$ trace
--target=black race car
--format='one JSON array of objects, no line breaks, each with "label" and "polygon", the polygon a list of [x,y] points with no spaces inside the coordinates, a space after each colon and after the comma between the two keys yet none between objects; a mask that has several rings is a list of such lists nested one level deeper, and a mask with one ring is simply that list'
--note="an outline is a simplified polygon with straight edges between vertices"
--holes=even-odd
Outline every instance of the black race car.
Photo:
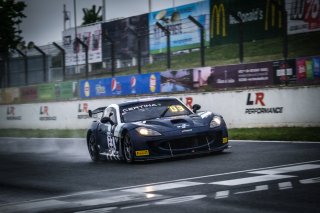
[{"label": "black race car", "polygon": [[89,117],[98,117],[92,124],[87,133],[87,143],[90,156],[93,161],[97,161],[104,159],[123,160],[128,163],[144,160],[176,157],[179,156],[222,151],[228,147],[228,135],[227,128],[222,116],[209,112],[196,112],[200,109],[200,105],[195,104],[192,111],[178,99],[174,98],[150,98],[116,104],[112,104],[107,107],[102,107],[89,112]]}]

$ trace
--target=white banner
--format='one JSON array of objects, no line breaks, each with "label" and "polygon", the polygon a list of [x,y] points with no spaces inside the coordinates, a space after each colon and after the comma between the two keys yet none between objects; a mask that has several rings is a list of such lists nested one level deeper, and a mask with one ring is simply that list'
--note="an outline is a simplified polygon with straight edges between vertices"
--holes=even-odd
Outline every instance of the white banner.
[{"label": "white banner", "polygon": [[[314,126],[320,126],[320,87],[301,87],[299,88],[285,88],[259,89],[240,91],[228,91],[204,93],[177,94],[176,96],[189,106],[197,103],[202,106],[201,110],[208,110],[222,115],[224,118],[229,128],[266,127],[291,126],[299,126],[303,127]],[[0,129],[10,128],[33,129],[85,129],[89,127],[92,121],[88,116],[88,109],[94,109],[114,103],[119,103],[132,99],[136,99],[134,96],[129,98],[110,98],[94,100],[86,100],[78,101],[41,103],[14,105],[0,105]]]},{"label": "white banner", "polygon": [[[88,54],[88,59],[89,63],[94,63],[102,61],[101,32],[101,24],[90,25],[92,26],[81,27],[77,28],[77,36],[81,41],[87,45],[89,49]],[[66,52],[66,57],[65,55],[66,62],[66,66],[69,66],[85,64],[85,50],[79,42],[75,42],[75,30],[76,29],[73,28],[63,31],[63,46]]]},{"label": "white banner", "polygon": [[320,29],[320,0],[286,0],[286,10],[288,14],[288,34],[295,34],[308,32],[319,31]]}]

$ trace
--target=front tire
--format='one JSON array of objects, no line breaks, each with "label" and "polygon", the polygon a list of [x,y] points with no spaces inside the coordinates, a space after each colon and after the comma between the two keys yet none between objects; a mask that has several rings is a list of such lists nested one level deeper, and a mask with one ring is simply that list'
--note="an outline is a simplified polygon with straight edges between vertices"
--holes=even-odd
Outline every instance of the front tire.
[{"label": "front tire", "polygon": [[92,160],[92,161],[97,162],[100,160],[99,151],[97,145],[96,140],[93,134],[91,134],[89,138],[89,141],[87,143],[89,153]]},{"label": "front tire", "polygon": [[127,134],[129,133],[125,134],[123,141],[123,157],[125,162],[128,163],[133,163],[134,161],[134,147],[133,149],[131,138],[129,134]]}]

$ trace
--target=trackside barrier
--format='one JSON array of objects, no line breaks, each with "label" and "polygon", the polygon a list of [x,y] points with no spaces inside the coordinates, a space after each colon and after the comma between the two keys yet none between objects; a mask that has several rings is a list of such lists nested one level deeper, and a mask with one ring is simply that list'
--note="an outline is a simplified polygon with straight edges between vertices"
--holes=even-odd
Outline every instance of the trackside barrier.
[{"label": "trackside barrier", "polygon": [[[276,88],[227,91],[196,93],[177,93],[175,96],[179,98],[189,106],[197,103],[201,105],[203,110],[209,110],[217,113],[223,115],[229,128],[254,127],[268,127],[291,126],[307,127],[310,126],[320,126],[320,86],[314,86],[312,87]],[[107,98],[53,102],[47,102],[27,104],[20,104],[0,105],[0,129],[14,128],[23,129],[84,129],[88,127],[91,121],[87,113],[89,109],[93,109],[113,103],[118,103],[132,99],[136,97],[109,97]]]}]

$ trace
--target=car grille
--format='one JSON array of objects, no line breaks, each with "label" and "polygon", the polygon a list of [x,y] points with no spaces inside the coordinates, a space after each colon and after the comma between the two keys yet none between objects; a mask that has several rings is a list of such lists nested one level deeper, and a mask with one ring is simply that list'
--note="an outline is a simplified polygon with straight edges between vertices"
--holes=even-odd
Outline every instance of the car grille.
[{"label": "car grille", "polygon": [[179,138],[172,140],[157,142],[155,142],[149,143],[149,146],[152,151],[156,153],[170,153],[174,154],[191,152],[200,151],[210,150],[211,149],[218,145],[222,144],[222,131],[218,131],[210,134],[200,135],[189,137]]}]

